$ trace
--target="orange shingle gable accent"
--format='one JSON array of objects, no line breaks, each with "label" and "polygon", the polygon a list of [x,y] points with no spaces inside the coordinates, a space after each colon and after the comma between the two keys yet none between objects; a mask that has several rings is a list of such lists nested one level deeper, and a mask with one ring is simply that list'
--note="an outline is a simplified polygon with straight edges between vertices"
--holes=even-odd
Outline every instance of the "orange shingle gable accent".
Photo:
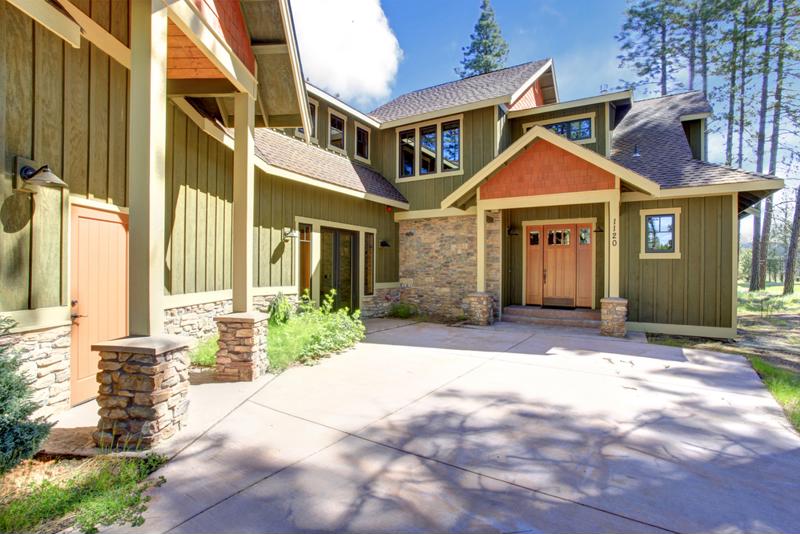
[{"label": "orange shingle gable accent", "polygon": [[255,73],[255,57],[251,48],[249,32],[245,23],[239,0],[194,0],[192,2],[212,29],[219,33],[251,73]]},{"label": "orange shingle gable accent", "polygon": [[615,180],[612,174],[542,139],[536,141],[480,187],[480,199],[491,199],[611,189],[615,187]]},{"label": "orange shingle gable accent", "polygon": [[536,80],[534,84],[525,91],[523,93],[516,101],[511,104],[508,111],[513,111],[523,109],[529,109],[543,105],[543,96],[541,88],[540,81]]}]

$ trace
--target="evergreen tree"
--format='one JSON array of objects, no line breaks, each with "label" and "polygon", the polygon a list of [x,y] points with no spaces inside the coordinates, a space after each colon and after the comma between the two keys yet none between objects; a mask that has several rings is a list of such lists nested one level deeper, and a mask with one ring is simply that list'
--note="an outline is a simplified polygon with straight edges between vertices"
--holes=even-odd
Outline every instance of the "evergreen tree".
[{"label": "evergreen tree", "polygon": [[[771,47],[772,43],[773,11],[773,0],[767,0],[766,27],[763,39],[763,49],[761,69],[762,80],[759,113],[759,124],[757,134],[756,159],[756,169],[757,173],[763,173],[766,137],[767,108],[769,95],[768,91],[769,87]],[[772,212],[773,208],[772,197],[768,196],[764,202],[764,218],[761,233],[758,257],[759,262],[757,287],[761,290],[765,289],[769,251],[770,234],[772,222]]]},{"label": "evergreen tree", "polygon": [[499,26],[495,18],[495,14],[489,0],[482,0],[480,16],[470,37],[471,41],[469,46],[461,48],[464,55],[461,64],[461,69],[456,69],[456,73],[462,78],[485,73],[504,67],[509,50],[508,43],[504,40]]}]

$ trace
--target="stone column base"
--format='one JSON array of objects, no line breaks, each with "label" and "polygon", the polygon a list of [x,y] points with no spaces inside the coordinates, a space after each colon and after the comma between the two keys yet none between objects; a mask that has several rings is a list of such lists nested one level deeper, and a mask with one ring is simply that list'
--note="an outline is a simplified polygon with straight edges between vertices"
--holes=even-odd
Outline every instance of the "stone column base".
[{"label": "stone column base", "polygon": [[484,292],[476,292],[465,296],[462,302],[462,306],[465,312],[468,321],[472,324],[480,325],[484,326],[492,324],[494,320],[493,303],[493,298],[492,294]]},{"label": "stone column base", "polygon": [[216,373],[218,379],[228,381],[252,381],[265,374],[268,366],[267,354],[268,316],[261,312],[245,312],[225,315],[215,318],[219,331]]},{"label": "stone column base", "polygon": [[621,337],[626,337],[626,331],[627,307],[628,303],[627,299],[618,297],[616,298],[605,298],[601,299],[601,334],[606,336]]},{"label": "stone column base", "polygon": [[138,449],[149,448],[170,437],[185,426],[188,404],[187,394],[189,385],[188,364],[188,340],[182,336],[154,336],[128,337],[93,345],[92,349],[100,352],[101,359],[97,379],[100,384],[98,399],[100,420],[93,438],[97,446],[105,448]]}]

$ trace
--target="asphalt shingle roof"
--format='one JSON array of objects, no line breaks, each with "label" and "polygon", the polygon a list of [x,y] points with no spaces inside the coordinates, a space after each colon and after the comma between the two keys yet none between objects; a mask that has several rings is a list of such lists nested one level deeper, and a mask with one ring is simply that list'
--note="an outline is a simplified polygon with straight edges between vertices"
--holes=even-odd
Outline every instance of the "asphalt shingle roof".
[{"label": "asphalt shingle roof", "polygon": [[542,59],[507,68],[446,83],[404,94],[377,108],[368,114],[377,120],[383,122],[401,119],[411,116],[513,94],[520,87],[538,71],[549,59]]},{"label": "asphalt shingle roof", "polygon": [[307,177],[353,190],[400,202],[407,202],[404,196],[382,175],[371,169],[347,158],[308,144],[299,139],[291,137],[267,128],[256,128],[255,133],[255,147],[257,156],[269,164]]},{"label": "asphalt shingle roof", "polygon": [[[702,92],[696,91],[632,102],[631,108],[613,132],[611,160],[656,182],[663,188],[670,188],[725,184],[767,179],[771,177],[694,159],[680,120],[682,116],[713,111]],[[639,157],[632,155],[638,145]]]}]

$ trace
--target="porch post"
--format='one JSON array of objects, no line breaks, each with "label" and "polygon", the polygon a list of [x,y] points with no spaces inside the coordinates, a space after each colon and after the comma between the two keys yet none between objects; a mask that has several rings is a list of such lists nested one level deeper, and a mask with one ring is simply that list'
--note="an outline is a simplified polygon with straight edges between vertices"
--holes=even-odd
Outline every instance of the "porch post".
[{"label": "porch post", "polygon": [[485,220],[486,216],[485,211],[478,205],[476,212],[477,222],[477,277],[476,292],[485,292]]},{"label": "porch post", "polygon": [[236,93],[234,97],[234,140],[233,201],[233,241],[232,245],[233,263],[232,273],[233,313],[252,311],[253,301],[253,229],[254,207],[254,131],[255,99],[246,93]]},{"label": "porch post", "polygon": [[129,334],[146,336],[162,334],[164,325],[163,301],[164,287],[164,235],[167,86],[167,8],[156,2],[131,2],[131,54],[129,152],[130,177],[128,184],[129,212]]},{"label": "porch post", "polygon": [[608,260],[609,272],[608,297],[615,298],[620,296],[620,275],[619,271],[620,263],[619,226],[620,196],[619,188],[617,189],[614,197],[609,202],[608,239],[609,261]]}]

